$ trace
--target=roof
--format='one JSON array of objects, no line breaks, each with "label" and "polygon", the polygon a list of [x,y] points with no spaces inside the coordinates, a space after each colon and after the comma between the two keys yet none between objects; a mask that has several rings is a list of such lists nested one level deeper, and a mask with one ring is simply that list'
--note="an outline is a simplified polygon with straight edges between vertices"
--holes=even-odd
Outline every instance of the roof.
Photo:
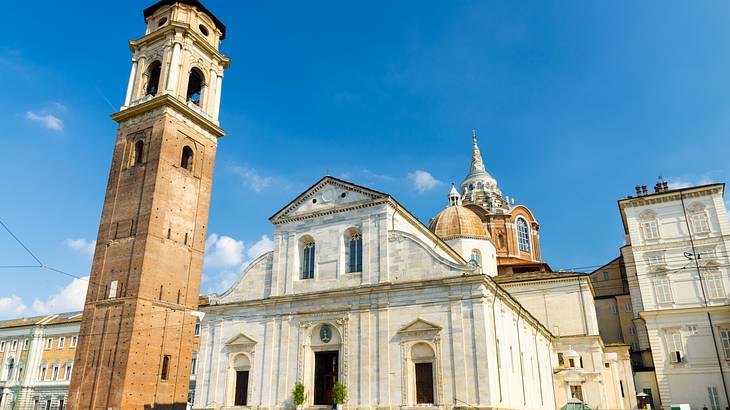
[{"label": "roof", "polygon": [[386,193],[381,192],[347,181],[328,175],[322,178],[306,189],[300,194],[271,216],[268,220],[272,221],[281,216],[294,205],[296,204],[305,197],[315,188],[320,184],[324,185],[329,181],[333,181],[342,185],[361,191],[374,197],[387,198],[392,198],[392,196]]},{"label": "roof", "polygon": [[170,6],[177,3],[180,3],[192,6],[209,16],[216,26],[221,32],[221,40],[225,39],[226,35],[226,28],[224,24],[198,0],[161,0],[144,10],[143,14],[145,19],[151,16],[163,6]]},{"label": "roof", "polygon": [[459,205],[452,205],[440,212],[437,216],[433,218],[429,224],[429,229],[441,238],[445,240],[456,238],[490,239],[490,236],[480,218],[474,212],[467,208]]},{"label": "roof", "polygon": [[580,272],[524,272],[526,273],[505,274],[501,274],[494,277],[494,280],[501,285],[505,284],[536,281],[547,280],[553,280],[584,277],[589,279],[589,274]]},{"label": "roof", "polygon": [[0,329],[7,328],[21,327],[25,326],[46,325],[66,324],[67,323],[80,322],[82,318],[80,310],[75,312],[69,312],[57,314],[34,316],[0,321]]},{"label": "roof", "polygon": [[276,223],[290,208],[294,207],[310,193],[314,189],[329,182],[335,182],[339,184],[353,188],[373,197],[378,198],[377,200],[387,204],[395,208],[396,212],[413,223],[416,228],[432,240],[438,246],[452,257],[458,263],[466,264],[468,262],[441,238],[435,234],[406,208],[393,197],[386,193],[381,192],[350,182],[331,176],[325,176],[308,188],[269,218],[272,223]]},{"label": "roof", "polygon": [[725,183],[713,183],[711,184],[699,185],[690,187],[671,189],[666,191],[649,193],[645,195],[635,196],[630,196],[620,199],[617,201],[619,208],[625,233],[628,233],[628,226],[625,214],[623,210],[627,203],[638,202],[640,203],[649,200],[653,200],[665,196],[695,192],[713,188],[719,188],[721,192],[721,196],[724,196]]}]

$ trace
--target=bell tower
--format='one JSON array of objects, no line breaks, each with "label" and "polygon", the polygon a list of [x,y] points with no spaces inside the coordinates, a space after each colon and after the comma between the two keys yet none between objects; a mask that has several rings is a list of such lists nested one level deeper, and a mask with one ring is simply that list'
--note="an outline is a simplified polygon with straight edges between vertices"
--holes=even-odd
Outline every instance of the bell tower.
[{"label": "bell tower", "polygon": [[124,105],[111,117],[119,124],[98,234],[68,400],[69,409],[186,409],[193,343],[213,173],[218,138],[224,135],[218,121],[223,73],[231,61],[219,52],[219,46],[226,33],[226,27],[197,0],[162,0],[143,11],[147,27],[144,36],[130,42],[132,65]]}]

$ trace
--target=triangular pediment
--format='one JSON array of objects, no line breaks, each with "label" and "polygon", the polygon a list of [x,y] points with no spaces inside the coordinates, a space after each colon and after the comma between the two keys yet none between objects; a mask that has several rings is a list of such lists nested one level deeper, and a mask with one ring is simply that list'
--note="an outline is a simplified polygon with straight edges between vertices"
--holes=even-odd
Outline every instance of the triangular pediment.
[{"label": "triangular pediment", "polygon": [[441,327],[423,319],[418,318],[405,326],[399,330],[399,333],[423,332],[427,332],[431,331],[436,332],[440,331],[442,329]]},{"label": "triangular pediment", "polygon": [[226,346],[237,345],[250,345],[258,343],[255,339],[243,333],[241,333],[231,338],[227,341],[225,343]]},{"label": "triangular pediment", "polygon": [[330,176],[326,176],[298,196],[269,219],[274,223],[301,216],[316,214],[320,212],[330,212],[339,208],[345,209],[357,205],[389,197],[389,195],[336,178]]}]

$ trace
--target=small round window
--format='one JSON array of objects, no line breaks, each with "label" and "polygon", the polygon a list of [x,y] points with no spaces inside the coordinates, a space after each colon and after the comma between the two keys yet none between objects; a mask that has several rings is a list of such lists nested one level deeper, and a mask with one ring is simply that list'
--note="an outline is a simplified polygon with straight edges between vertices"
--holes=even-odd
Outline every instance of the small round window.
[{"label": "small round window", "polygon": [[167,23],[168,20],[165,16],[158,21],[158,27],[161,27]]},{"label": "small round window", "polygon": [[207,37],[209,33],[208,29],[203,25],[199,25],[199,29],[202,34]]}]

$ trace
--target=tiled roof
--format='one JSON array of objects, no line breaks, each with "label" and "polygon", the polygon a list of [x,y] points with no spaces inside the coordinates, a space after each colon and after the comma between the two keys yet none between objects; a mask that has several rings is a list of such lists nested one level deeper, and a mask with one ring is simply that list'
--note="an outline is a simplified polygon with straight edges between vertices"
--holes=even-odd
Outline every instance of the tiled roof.
[{"label": "tiled roof", "polygon": [[0,329],[28,326],[32,326],[40,324],[45,325],[52,325],[81,322],[82,316],[80,311],[75,312],[70,312],[38,316],[34,316],[8,320],[4,321],[0,321]]},{"label": "tiled roof", "polygon": [[472,211],[467,208],[460,206],[449,206],[441,212],[433,219],[429,225],[429,229],[441,238],[445,240],[461,237],[480,239],[489,239],[490,237],[480,218]]}]

